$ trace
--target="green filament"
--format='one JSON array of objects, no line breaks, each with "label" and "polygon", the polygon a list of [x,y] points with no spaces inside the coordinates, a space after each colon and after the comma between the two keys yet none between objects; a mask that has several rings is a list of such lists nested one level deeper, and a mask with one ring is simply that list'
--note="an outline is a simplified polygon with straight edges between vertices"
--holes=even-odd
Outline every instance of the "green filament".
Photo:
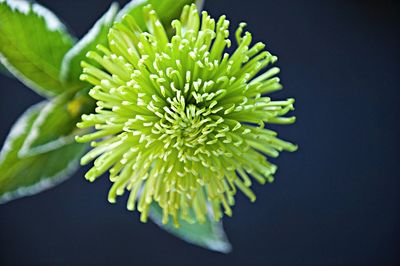
[{"label": "green filament", "polygon": [[277,138],[277,133],[265,128],[269,123],[289,124],[294,122],[294,117],[284,117],[293,107],[294,100],[273,101],[264,94],[281,89],[277,75],[280,69],[274,67],[259,75],[260,71],[276,61],[276,57],[263,50],[265,45],[260,42],[251,47],[252,37],[248,31],[243,34],[244,23],[235,31],[238,47],[231,56],[223,51],[231,45],[228,32],[229,22],[223,15],[217,22],[204,11],[200,19],[196,5],[184,7],[180,20],[171,22],[176,34],[172,38],[168,37],[154,10],[149,6],[143,9],[148,31],[142,32],[132,17],[127,16],[109,31],[109,47],[99,46],[86,56],[97,64],[82,62],[84,70],[81,79],[94,85],[89,94],[98,102],[95,114],[83,115],[79,128],[95,127],[95,132],[76,138],[80,142],[92,142],[93,149],[82,158],[82,165],[94,160],[94,165],[85,176],[91,182],[108,170],[113,184],[108,196],[109,202],[115,202],[117,197],[129,190],[127,209],[141,211],[141,220],[146,222],[150,205],[155,201],[163,210],[163,222],[167,223],[171,217],[177,226],[179,217],[190,221],[188,213],[193,212],[198,222],[204,222],[207,212],[211,211],[217,221],[225,214],[231,217],[237,188],[253,201],[257,198],[250,188],[252,184],[251,177],[261,184],[272,182],[276,167],[267,160],[266,156],[277,157],[280,151],[295,151],[297,146]]}]

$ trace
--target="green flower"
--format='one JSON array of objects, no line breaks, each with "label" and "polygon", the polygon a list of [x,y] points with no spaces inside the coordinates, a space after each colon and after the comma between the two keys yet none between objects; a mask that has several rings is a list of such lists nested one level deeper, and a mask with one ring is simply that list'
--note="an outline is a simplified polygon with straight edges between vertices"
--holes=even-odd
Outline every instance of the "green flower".
[{"label": "green flower", "polygon": [[149,5],[143,9],[148,31],[142,31],[132,16],[126,16],[121,23],[116,23],[109,33],[109,47],[97,46],[98,52],[89,52],[87,56],[97,64],[82,63],[85,72],[80,78],[93,84],[90,94],[97,102],[96,114],[83,115],[79,128],[94,127],[97,131],[77,138],[77,142],[91,142],[93,149],[82,158],[81,163],[86,164],[95,159],[94,165],[85,176],[88,180],[93,181],[108,170],[113,184],[107,199],[112,202],[126,191],[130,193],[127,204],[129,211],[137,208],[141,215],[141,221],[146,221],[151,203],[156,203],[163,209],[163,223],[167,223],[170,217],[178,227],[178,217],[189,221],[189,214],[194,212],[197,222],[205,222],[207,212],[212,212],[215,219],[219,220],[224,214],[231,216],[234,197],[238,188],[253,201],[257,198],[250,188],[253,178],[260,183],[271,182],[277,167],[269,162],[265,155],[276,158],[281,150],[294,151],[297,146],[279,139],[274,131],[264,128],[269,124],[289,124],[295,122],[295,117],[282,117],[293,109],[293,99],[274,101],[264,95],[280,89],[279,78],[274,76],[280,71],[274,67],[257,76],[258,73],[278,59],[264,49],[265,45],[260,42],[251,47],[252,37],[248,31],[243,34],[244,22],[236,31],[237,48],[231,56],[223,51],[231,45],[228,32],[229,22],[223,15],[217,22],[204,11],[200,19],[196,5],[184,7],[180,20],[171,22],[175,32],[172,38],[168,37],[154,10]]}]

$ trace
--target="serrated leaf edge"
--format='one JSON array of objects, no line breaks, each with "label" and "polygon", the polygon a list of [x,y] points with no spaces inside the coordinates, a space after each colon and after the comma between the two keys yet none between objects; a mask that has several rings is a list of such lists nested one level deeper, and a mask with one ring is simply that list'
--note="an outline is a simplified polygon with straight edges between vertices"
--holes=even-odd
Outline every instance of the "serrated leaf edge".
[{"label": "serrated leaf edge", "polygon": [[71,161],[64,170],[55,175],[51,177],[43,177],[41,181],[31,186],[21,187],[16,190],[8,192],[0,196],[0,204],[5,203],[14,199],[33,195],[37,193],[55,186],[61,183],[70,177],[76,170],[79,163],[80,156],[77,156],[77,158]]},{"label": "serrated leaf edge", "polygon": [[[62,182],[68,178],[75,170],[78,165],[79,167],[79,161],[81,156],[76,156],[76,158],[70,162],[64,170],[55,175],[51,177],[43,177],[42,180],[35,184],[30,186],[21,187],[16,190],[8,192],[0,196],[0,205],[14,199],[35,194],[39,192],[52,187]],[[26,128],[26,122],[30,117],[27,115],[31,112],[34,112],[46,105],[46,101],[43,101],[32,106],[27,109],[20,117],[14,125],[8,135],[0,152],[0,164],[3,163],[7,154],[12,148],[10,144],[18,137],[23,133]],[[84,151],[82,147],[82,155]]]},{"label": "serrated leaf edge", "polygon": [[[43,18],[47,27],[48,31],[62,31],[67,32],[65,25],[60,21],[54,13],[42,6],[36,3],[31,3],[23,0],[17,1],[4,0],[0,0],[0,4],[6,3],[13,11],[17,11],[23,14],[27,15],[31,10],[38,16]],[[30,88],[33,88],[40,95],[47,98],[55,95],[56,94],[49,91],[27,77],[23,74],[11,64],[5,56],[0,52],[0,61],[3,65],[12,75],[16,77],[25,85]]]},{"label": "serrated leaf edge", "polygon": [[119,5],[117,2],[113,2],[110,7],[103,16],[93,26],[84,36],[84,37],[75,44],[65,55],[62,61],[61,65],[60,76],[60,80],[64,82],[66,81],[69,73],[69,67],[71,60],[83,50],[89,42],[90,43],[99,34],[102,25],[109,21],[114,19],[119,9]]},{"label": "serrated leaf edge", "polygon": [[39,129],[43,124],[48,116],[52,111],[54,106],[57,106],[59,102],[62,102],[65,98],[69,98],[69,94],[65,95],[65,94],[58,97],[54,98],[45,104],[42,109],[39,113],[38,116],[31,126],[31,130],[28,134],[18,154],[19,157],[25,157],[35,155],[46,151],[50,151],[62,146],[66,145],[70,141],[74,141],[74,136],[65,136],[58,139],[39,146],[34,148],[31,148],[32,143],[35,141],[40,134],[40,130]]}]

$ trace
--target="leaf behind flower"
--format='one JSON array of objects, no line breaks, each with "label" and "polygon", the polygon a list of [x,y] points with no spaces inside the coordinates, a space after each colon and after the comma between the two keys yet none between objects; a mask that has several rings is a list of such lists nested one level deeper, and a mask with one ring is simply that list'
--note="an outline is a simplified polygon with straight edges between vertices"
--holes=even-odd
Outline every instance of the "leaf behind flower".
[{"label": "leaf behind flower", "polygon": [[163,229],[172,234],[180,238],[189,243],[208,249],[224,253],[228,253],[233,249],[227,238],[223,228],[222,222],[215,222],[211,217],[207,217],[206,221],[202,224],[198,223],[189,223],[181,219],[179,219],[180,228],[175,227],[171,221],[167,224],[162,224],[162,210],[157,204],[153,203],[151,207],[149,216],[155,223]]},{"label": "leaf behind flower", "polygon": [[64,180],[74,172],[79,166],[79,160],[86,149],[86,145],[79,144],[75,143],[69,144],[49,152],[29,157],[19,158],[18,153],[22,146],[41,110],[45,106],[46,102],[42,102],[28,109],[17,121],[12,128],[8,136],[0,153],[0,204],[13,199],[37,193],[53,186]]},{"label": "leaf behind flower", "polygon": [[8,0],[0,0],[0,62],[15,76],[26,85],[41,95],[49,97],[62,93],[67,89],[59,80],[59,76],[62,58],[67,51],[72,47],[74,40],[68,33],[65,27],[53,13],[39,4],[33,3],[23,0],[14,1]]}]

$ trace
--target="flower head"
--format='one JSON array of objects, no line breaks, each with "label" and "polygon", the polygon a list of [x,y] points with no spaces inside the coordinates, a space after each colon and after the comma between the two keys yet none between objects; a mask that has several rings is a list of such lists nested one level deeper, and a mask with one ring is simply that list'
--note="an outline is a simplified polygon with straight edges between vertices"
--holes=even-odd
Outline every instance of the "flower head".
[{"label": "flower head", "polygon": [[200,19],[196,5],[184,7],[180,20],[173,20],[174,35],[170,39],[151,6],[144,7],[144,17],[147,22],[147,31],[142,31],[132,16],[127,16],[110,30],[108,47],[101,46],[86,56],[97,64],[82,63],[84,74],[80,77],[94,85],[89,94],[97,101],[97,107],[94,114],[84,115],[78,127],[82,128],[95,127],[96,131],[76,138],[80,142],[92,142],[93,149],[82,158],[82,165],[94,160],[94,166],[85,174],[88,180],[93,181],[108,170],[113,184],[108,196],[109,202],[115,202],[117,196],[129,191],[127,208],[131,210],[138,209],[141,214],[141,220],[146,221],[150,205],[155,202],[163,209],[163,222],[167,223],[170,217],[177,225],[178,217],[189,219],[189,213],[194,213],[197,221],[204,222],[210,210],[217,221],[224,213],[230,216],[237,188],[254,201],[256,197],[250,188],[253,178],[260,183],[272,182],[277,167],[270,163],[265,155],[276,158],[281,150],[295,151],[296,146],[277,138],[277,133],[265,128],[270,123],[286,124],[294,122],[294,117],[282,117],[292,109],[294,100],[273,101],[264,95],[281,88],[277,74],[279,69],[274,67],[259,75],[257,74],[278,59],[264,49],[265,45],[260,42],[251,47],[252,37],[248,31],[242,34],[245,24],[241,23],[236,32],[237,48],[231,56],[223,51],[231,45],[228,32],[229,22],[223,15],[217,22],[203,11]]}]

